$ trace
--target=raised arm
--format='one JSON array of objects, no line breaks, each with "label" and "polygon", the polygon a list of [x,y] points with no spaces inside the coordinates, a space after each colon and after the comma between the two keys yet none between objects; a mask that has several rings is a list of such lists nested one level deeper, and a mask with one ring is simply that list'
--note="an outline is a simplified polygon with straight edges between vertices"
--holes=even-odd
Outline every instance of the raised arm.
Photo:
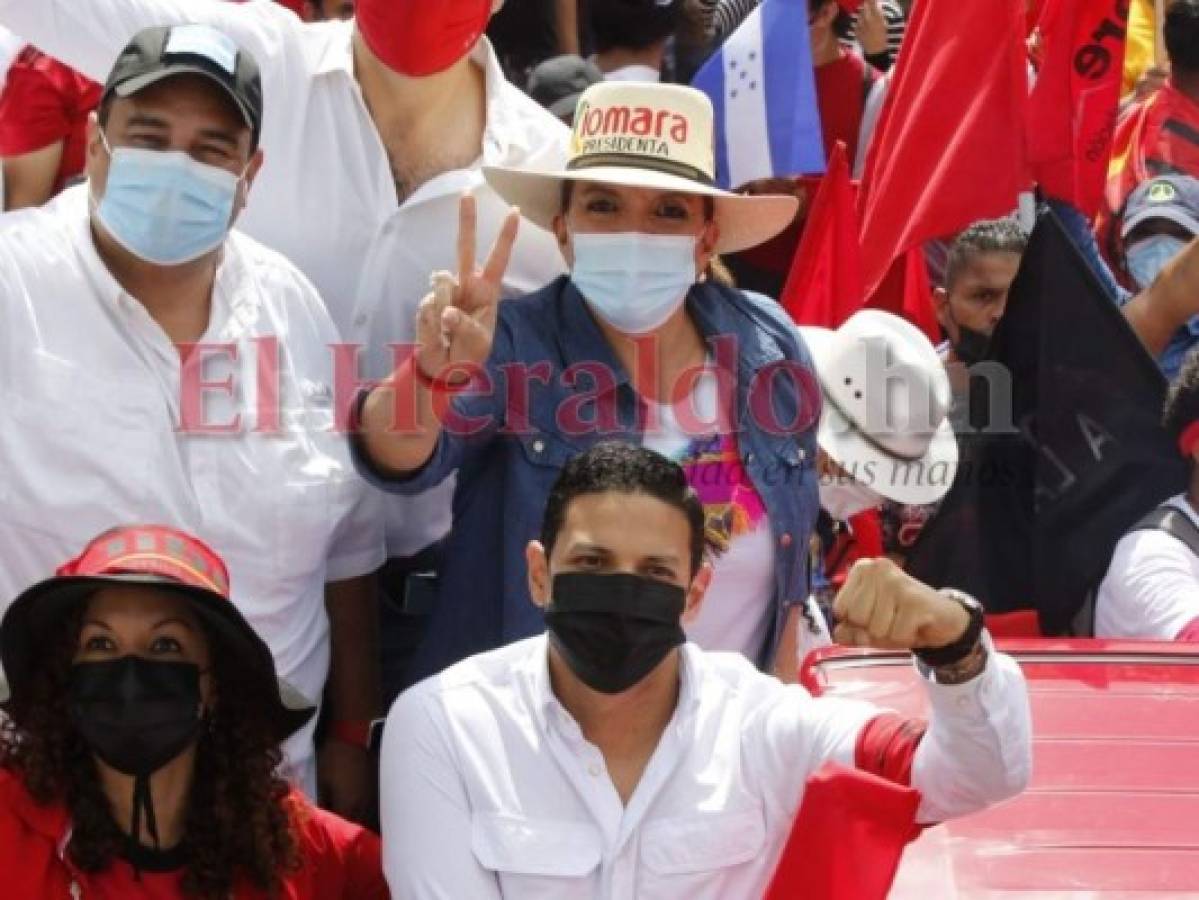
[{"label": "raised arm", "polygon": [[133,35],[144,28],[189,23],[206,24],[216,27],[253,55],[265,72],[268,57],[277,53],[284,30],[301,27],[294,16],[271,0],[253,0],[245,4],[211,0],[0,0],[0,24],[46,53],[96,81],[103,83],[117,56]]},{"label": "raised arm", "polygon": [[1157,357],[1164,351],[1174,333],[1199,311],[1199,239],[1195,239],[1167,264],[1151,286],[1134,297],[1122,308],[1128,322],[1152,356]]},{"label": "raised arm", "polygon": [[[361,407],[359,444],[376,472],[402,477],[422,468],[433,454],[443,429],[435,407],[435,392],[467,380],[466,368],[483,366],[491,354],[504,275],[508,265],[519,224],[519,213],[513,209],[504,223],[483,268],[476,266],[477,201],[469,193],[461,199],[458,244],[459,272],[456,279],[435,276],[435,290],[423,299],[417,314],[418,352],[371,392]],[[398,428],[395,418],[396,398],[416,396],[415,426]]]}]

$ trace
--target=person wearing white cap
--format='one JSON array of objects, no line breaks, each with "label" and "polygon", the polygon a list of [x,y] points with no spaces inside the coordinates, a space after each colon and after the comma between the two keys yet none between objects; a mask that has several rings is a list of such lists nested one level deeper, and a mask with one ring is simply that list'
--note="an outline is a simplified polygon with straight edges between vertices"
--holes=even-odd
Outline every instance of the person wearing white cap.
[{"label": "person wearing white cap", "polygon": [[[798,329],[813,357],[823,396],[823,407],[817,436],[820,503],[840,539],[837,546],[844,549],[836,574],[845,575],[853,559],[855,540],[850,522],[857,514],[886,503],[918,506],[936,502],[948,491],[957,469],[958,447],[948,415],[951,401],[948,377],[934,346],[919,329],[898,316],[878,310],[861,310],[835,330],[804,325]],[[786,680],[794,677],[808,650],[827,642],[805,629],[795,616],[787,623],[775,670]],[[821,558],[828,563],[830,547],[821,547]]]},{"label": "person wearing white cap", "polygon": [[842,521],[887,499],[904,504],[927,504],[939,500],[948,490],[956,473],[958,447],[948,415],[951,402],[949,379],[933,345],[919,329],[899,316],[876,310],[861,310],[836,330],[805,326],[798,328],[813,357],[825,401],[817,438],[820,450],[821,506],[834,517]]},{"label": "person wearing white cap", "polygon": [[[483,269],[474,270],[473,202],[464,201],[459,249],[465,264],[420,307],[418,352],[360,404],[359,466],[384,489],[417,493],[458,471],[455,520],[431,632],[418,670],[429,674],[468,655],[543,631],[523,575],[525,547],[537,534],[549,489],[565,462],[606,437],[640,443],[682,462],[705,505],[709,532],[721,549],[708,602],[688,631],[705,648],[739,651],[765,667],[773,661],[787,609],[808,602],[807,545],[817,511],[815,426],[821,401],[807,352],[785,313],[775,303],[716,283],[704,275],[715,254],[755,246],[785,228],[796,212],[795,197],[731,195],[714,186],[713,113],[707,96],[682,86],[606,82],[592,86],[580,97],[569,164],[552,170],[485,168],[487,182],[534,224],[553,230],[572,273],[521,299],[499,303],[499,285],[518,223],[513,216]],[[453,396],[444,428],[433,410],[461,388],[459,362],[480,365],[490,388]],[[418,418],[395,429],[392,406],[416,394]]]}]

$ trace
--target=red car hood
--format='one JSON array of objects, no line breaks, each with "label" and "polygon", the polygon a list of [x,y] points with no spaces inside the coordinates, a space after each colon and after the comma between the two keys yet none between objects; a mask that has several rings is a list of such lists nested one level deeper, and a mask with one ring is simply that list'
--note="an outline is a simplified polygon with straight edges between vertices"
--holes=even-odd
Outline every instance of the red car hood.
[{"label": "red car hood", "polygon": [[[1029,683],[1034,730],[1034,776],[1029,790],[1020,797],[979,814],[928,829],[906,852],[891,897],[918,900],[949,898],[1124,898],[1199,897],[1199,645],[1079,640],[1026,640],[999,643],[1019,661]],[[802,678],[813,693],[860,697],[909,715],[927,715],[925,695],[907,655],[829,648],[810,656]]]}]

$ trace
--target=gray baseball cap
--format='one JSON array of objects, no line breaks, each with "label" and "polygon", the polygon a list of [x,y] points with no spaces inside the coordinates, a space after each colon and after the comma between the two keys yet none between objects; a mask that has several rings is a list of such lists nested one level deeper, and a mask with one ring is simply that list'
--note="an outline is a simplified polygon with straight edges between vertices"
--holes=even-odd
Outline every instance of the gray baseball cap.
[{"label": "gray baseball cap", "polygon": [[1186,175],[1164,175],[1141,183],[1130,196],[1126,206],[1124,220],[1121,230],[1121,237],[1126,238],[1138,226],[1147,221],[1162,219],[1175,223],[1193,235],[1199,235],[1199,180]]}]

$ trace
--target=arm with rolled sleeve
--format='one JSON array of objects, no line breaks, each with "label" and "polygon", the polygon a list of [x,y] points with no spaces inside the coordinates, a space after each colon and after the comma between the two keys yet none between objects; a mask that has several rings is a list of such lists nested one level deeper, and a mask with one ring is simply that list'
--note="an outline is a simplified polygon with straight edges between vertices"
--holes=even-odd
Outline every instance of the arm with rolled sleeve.
[{"label": "arm with rolled sleeve", "polygon": [[95,81],[103,83],[120,52],[135,33],[146,28],[190,23],[210,25],[220,30],[251,54],[265,71],[268,58],[280,53],[281,39],[286,30],[300,28],[299,21],[286,9],[270,0],[253,0],[247,3],[229,3],[222,0],[0,0],[0,25],[19,35],[45,53],[61,61]]},{"label": "arm with rolled sleeve", "polygon": [[[888,769],[906,769],[907,765],[894,763],[895,756],[910,759],[910,786],[921,792],[918,821],[926,824],[974,812],[1019,793],[1027,785],[1031,772],[1031,721],[1024,678],[1014,660],[991,651],[988,637],[988,657],[983,672],[961,685],[940,685],[926,680],[932,714],[927,730],[916,728],[900,730]],[[887,778],[889,773],[864,764],[860,752],[863,735],[873,722],[895,714],[861,701],[835,697],[811,699],[802,688],[792,686],[771,703],[760,720],[755,757],[761,761],[768,802],[792,805],[779,811],[789,822],[808,778],[828,762],[865,769]]]},{"label": "arm with rolled sleeve", "polygon": [[496,900],[502,897],[495,875],[481,866],[472,852],[472,811],[463,781],[455,763],[457,755],[445,721],[426,688],[436,682],[427,682],[402,694],[388,716],[382,748],[380,806],[384,851],[384,870],[393,896],[407,900]]}]

